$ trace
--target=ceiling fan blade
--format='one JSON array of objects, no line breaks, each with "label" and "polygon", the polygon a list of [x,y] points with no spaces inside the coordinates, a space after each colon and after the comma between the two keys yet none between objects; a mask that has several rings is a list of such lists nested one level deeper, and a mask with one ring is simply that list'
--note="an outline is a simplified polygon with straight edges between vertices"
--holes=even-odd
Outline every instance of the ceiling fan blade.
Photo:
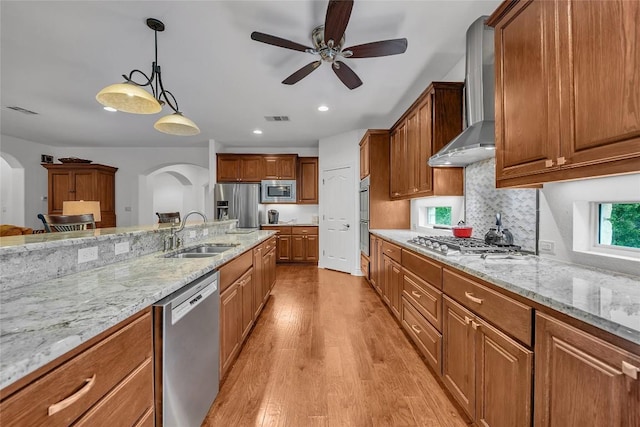
[{"label": "ceiling fan blade", "polygon": [[398,39],[380,41],[369,43],[359,45],[343,49],[343,51],[351,51],[353,54],[348,58],[362,58],[377,57],[401,54],[406,51],[408,43],[406,38]]},{"label": "ceiling fan blade", "polygon": [[332,68],[338,77],[348,88],[352,90],[362,85],[362,81],[360,79],[353,70],[344,63],[340,61],[335,61]]},{"label": "ceiling fan blade", "polygon": [[281,82],[284,84],[291,85],[296,83],[316,69],[321,65],[322,61],[318,60],[310,63],[298,70]]},{"label": "ceiling fan blade", "polygon": [[284,48],[305,52],[306,50],[311,48],[292,41],[271,35],[253,31],[251,34],[251,39],[264,43]]},{"label": "ceiling fan blade", "polygon": [[325,20],[324,39],[327,44],[329,40],[333,40],[335,46],[339,43],[345,32],[353,6],[353,0],[330,0],[327,9],[326,17]]}]

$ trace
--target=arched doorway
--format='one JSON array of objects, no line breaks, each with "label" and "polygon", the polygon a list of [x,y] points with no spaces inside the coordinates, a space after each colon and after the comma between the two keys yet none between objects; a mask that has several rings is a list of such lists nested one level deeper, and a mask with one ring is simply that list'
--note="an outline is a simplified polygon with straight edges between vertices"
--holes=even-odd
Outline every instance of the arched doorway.
[{"label": "arched doorway", "polygon": [[6,153],[0,152],[0,224],[9,224],[21,226],[28,226],[25,222],[25,177],[24,168],[20,162],[14,157]]}]

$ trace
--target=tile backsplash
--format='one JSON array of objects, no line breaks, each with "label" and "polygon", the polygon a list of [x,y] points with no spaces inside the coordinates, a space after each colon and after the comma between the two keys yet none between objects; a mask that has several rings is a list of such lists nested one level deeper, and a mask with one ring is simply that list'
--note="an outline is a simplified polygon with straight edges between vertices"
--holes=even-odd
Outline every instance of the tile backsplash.
[{"label": "tile backsplash", "polygon": [[502,215],[502,223],[504,228],[508,228],[514,236],[514,244],[522,246],[523,250],[532,251],[536,250],[538,203],[537,204],[538,190],[534,189],[495,189],[495,159],[493,158],[469,165],[465,169],[465,191],[466,223],[474,228],[473,237],[483,238],[488,229],[495,226],[495,214],[499,211]]}]

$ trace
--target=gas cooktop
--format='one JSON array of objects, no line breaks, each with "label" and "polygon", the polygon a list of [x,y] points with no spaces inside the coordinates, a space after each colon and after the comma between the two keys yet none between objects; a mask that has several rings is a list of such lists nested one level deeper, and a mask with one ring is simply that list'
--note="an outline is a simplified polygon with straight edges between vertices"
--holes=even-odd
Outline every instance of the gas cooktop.
[{"label": "gas cooktop", "polygon": [[502,246],[487,244],[482,239],[472,238],[463,238],[448,236],[418,236],[408,241],[408,242],[438,253],[446,255],[462,255],[485,254],[508,254],[519,253],[521,246],[514,245]]}]

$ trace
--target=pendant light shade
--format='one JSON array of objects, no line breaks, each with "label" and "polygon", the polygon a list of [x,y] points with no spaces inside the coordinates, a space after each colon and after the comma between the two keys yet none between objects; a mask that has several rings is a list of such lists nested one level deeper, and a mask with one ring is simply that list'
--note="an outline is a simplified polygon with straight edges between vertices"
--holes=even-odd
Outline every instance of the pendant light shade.
[{"label": "pendant light shade", "polygon": [[[137,114],[154,114],[160,112],[165,104],[175,112],[162,118],[155,123],[154,128],[159,131],[170,135],[187,136],[200,134],[200,129],[193,121],[183,116],[179,109],[177,101],[173,94],[166,89],[162,81],[161,68],[157,61],[158,51],[157,34],[165,29],[164,23],[154,18],[148,18],[146,22],[148,27],[154,31],[155,49],[155,59],[152,64],[150,76],[137,69],[132,70],[128,75],[122,75],[126,83],[119,83],[108,86],[101,90],[96,96],[96,100],[104,106],[114,108],[119,111]],[[151,93],[143,88],[148,86]],[[136,75],[139,81],[133,80]]]},{"label": "pendant light shade", "polygon": [[200,130],[196,124],[191,120],[185,117],[180,113],[174,113],[161,118],[154,124],[154,128],[159,131],[168,134],[182,136],[188,136],[200,134]]},{"label": "pendant light shade", "polygon": [[98,102],[107,107],[111,107],[123,112],[138,114],[154,114],[160,112],[162,108],[161,104],[157,101],[153,95],[139,86],[129,83],[117,83],[106,87],[99,92],[96,96]]}]

